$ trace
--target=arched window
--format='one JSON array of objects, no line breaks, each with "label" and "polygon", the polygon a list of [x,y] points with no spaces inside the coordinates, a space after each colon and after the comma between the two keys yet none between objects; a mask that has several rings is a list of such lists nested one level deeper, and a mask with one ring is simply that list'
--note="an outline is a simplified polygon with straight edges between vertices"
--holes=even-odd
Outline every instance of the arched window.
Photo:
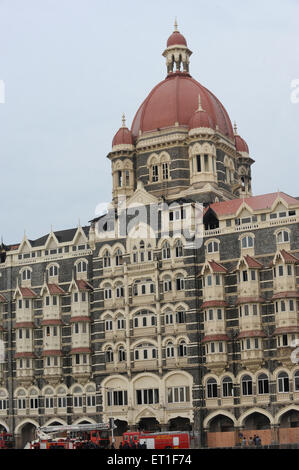
[{"label": "arched window", "polygon": [[148,244],[147,249],[147,259],[148,261],[152,261],[153,259],[153,257],[152,248],[150,244]]},{"label": "arched window", "polygon": [[44,392],[45,398],[45,408],[54,408],[54,391],[49,387],[47,387]]},{"label": "arched window", "polygon": [[251,395],[253,394],[252,379],[249,375],[244,375],[242,379],[242,394],[245,396]]},{"label": "arched window", "polygon": [[76,266],[77,273],[86,272],[87,270],[87,263],[84,261],[79,261]]},{"label": "arched window", "polygon": [[286,393],[290,391],[289,382],[289,377],[287,373],[285,372],[281,372],[278,376],[278,392],[281,393]]},{"label": "arched window", "polygon": [[77,408],[83,406],[83,391],[81,387],[77,386],[73,388],[73,406]]},{"label": "arched window", "polygon": [[54,277],[58,276],[58,267],[55,265],[53,265],[49,267],[49,277]]},{"label": "arched window", "polygon": [[171,257],[171,253],[170,246],[168,242],[164,242],[162,246],[162,258],[165,259],[169,259]]},{"label": "arched window", "polygon": [[172,291],[172,281],[170,276],[165,276],[163,282],[163,288],[164,292],[167,292]]},{"label": "arched window", "polygon": [[183,274],[182,276],[181,274],[176,277],[176,289],[177,291],[181,291],[185,289],[185,280],[183,276]]},{"label": "arched window", "polygon": [[110,317],[106,317],[105,322],[105,330],[108,331],[112,331],[113,327],[113,322],[111,317],[109,316]]},{"label": "arched window", "polygon": [[263,373],[258,376],[258,394],[268,394],[269,392],[269,380],[266,374]]},{"label": "arched window", "polygon": [[215,253],[219,251],[219,243],[215,241],[212,241],[207,244],[207,252],[210,253]]},{"label": "arched window", "polygon": [[210,378],[207,382],[207,398],[217,398],[218,394],[217,389],[217,383],[215,379],[214,378]]},{"label": "arched window", "polygon": [[110,284],[106,284],[104,287],[104,299],[107,300],[112,299],[112,289]]},{"label": "arched window", "polygon": [[134,246],[132,252],[132,261],[133,263],[137,263],[138,261],[138,253],[137,248],[138,247]]},{"label": "arched window", "polygon": [[116,298],[123,298],[124,296],[124,288],[122,284],[120,282],[118,285],[117,283],[116,290]]},{"label": "arched window", "polygon": [[106,362],[110,363],[114,361],[114,356],[113,352],[112,347],[108,347],[106,350],[106,355],[105,353],[106,358]]},{"label": "arched window", "polygon": [[171,324],[173,324],[174,321],[173,314],[171,311],[167,311],[169,312],[166,312],[165,317],[165,323],[166,325]]},{"label": "arched window", "polygon": [[289,232],[285,231],[287,230],[283,230],[277,233],[277,243],[285,243],[290,241]]},{"label": "arched window", "polygon": [[166,356],[167,358],[171,358],[175,356],[175,350],[174,346],[172,342],[168,342],[166,348]]},{"label": "arched window", "polygon": [[107,249],[103,255],[103,264],[104,268],[110,267],[111,265],[111,259],[110,254]]},{"label": "arched window", "polygon": [[118,350],[118,358],[119,362],[123,362],[126,361],[126,354],[124,346],[120,346]]},{"label": "arched window", "polygon": [[115,265],[118,266],[122,265],[122,253],[120,249],[118,249],[115,253]]},{"label": "arched window", "polygon": [[140,241],[139,246],[140,261],[142,264],[145,260],[145,246],[144,241]]},{"label": "arched window", "polygon": [[225,397],[229,397],[233,396],[233,383],[231,377],[227,376],[223,378],[222,383],[222,396]]},{"label": "arched window", "polygon": [[150,344],[140,344],[135,348],[134,353],[134,359],[137,360],[146,360],[157,359],[158,354],[157,353],[157,349],[154,345]]},{"label": "arched window", "polygon": [[294,375],[294,391],[299,391],[299,371],[296,371]]},{"label": "arched window", "polygon": [[185,341],[183,340],[181,340],[178,346],[178,355],[179,357],[183,357],[187,356],[187,345]]},{"label": "arched window", "polygon": [[122,330],[125,329],[125,318],[123,316],[119,316],[117,319],[117,328],[118,330]]},{"label": "arched window", "polygon": [[175,254],[176,258],[184,256],[183,255],[183,244],[181,240],[177,240],[175,244]]},{"label": "arched window", "polygon": [[25,269],[24,271],[23,269],[22,276],[22,280],[27,281],[25,280],[30,280],[31,278],[31,271],[29,269]]},{"label": "arched window", "polygon": [[248,235],[243,237],[241,243],[242,241],[242,248],[249,248],[254,246],[254,242],[253,237]]}]

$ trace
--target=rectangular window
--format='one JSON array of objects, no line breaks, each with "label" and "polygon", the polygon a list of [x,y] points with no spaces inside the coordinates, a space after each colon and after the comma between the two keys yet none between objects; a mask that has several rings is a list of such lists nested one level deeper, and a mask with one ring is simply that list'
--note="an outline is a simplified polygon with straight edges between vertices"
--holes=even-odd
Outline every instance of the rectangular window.
[{"label": "rectangular window", "polygon": [[278,274],[279,276],[283,276],[283,266],[279,266],[278,269]]},{"label": "rectangular window", "polygon": [[153,182],[157,182],[158,180],[158,167],[157,165],[153,165],[152,170],[152,180]]},{"label": "rectangular window", "polygon": [[199,155],[196,156],[197,168],[197,172],[201,172],[201,156]]},{"label": "rectangular window", "polygon": [[251,270],[251,280],[254,281],[256,280],[256,271],[255,270]]},{"label": "rectangular window", "polygon": [[221,309],[217,309],[217,319],[220,320],[222,319],[222,310]]},{"label": "rectangular window", "polygon": [[243,281],[244,282],[248,281],[248,276],[247,271],[243,271],[242,273],[242,277]]},{"label": "rectangular window", "polygon": [[205,172],[209,172],[209,157],[206,153],[204,156],[204,170]]}]

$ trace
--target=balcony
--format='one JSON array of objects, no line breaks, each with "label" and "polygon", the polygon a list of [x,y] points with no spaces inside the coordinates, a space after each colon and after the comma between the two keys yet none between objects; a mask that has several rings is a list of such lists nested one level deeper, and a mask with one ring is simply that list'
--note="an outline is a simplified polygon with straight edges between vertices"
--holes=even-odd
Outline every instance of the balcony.
[{"label": "balcony", "polygon": [[91,374],[91,365],[87,364],[80,364],[76,365],[73,365],[72,368],[72,375],[76,380],[80,381],[88,380]]}]

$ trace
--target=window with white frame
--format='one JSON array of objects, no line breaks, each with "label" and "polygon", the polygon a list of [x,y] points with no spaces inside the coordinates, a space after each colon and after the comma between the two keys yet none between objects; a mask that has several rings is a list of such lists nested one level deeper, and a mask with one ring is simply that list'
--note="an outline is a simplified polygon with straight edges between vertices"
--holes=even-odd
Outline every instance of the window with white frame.
[{"label": "window with white frame", "polygon": [[278,392],[281,393],[288,393],[290,390],[289,377],[287,373],[285,372],[281,372],[278,376]]},{"label": "window with white frame", "polygon": [[134,359],[137,360],[146,360],[157,359],[158,355],[156,346],[153,345],[148,343],[144,343],[137,346],[134,351]]},{"label": "window with white frame", "polygon": [[228,397],[232,397],[233,395],[233,383],[231,377],[227,376],[223,378],[222,383],[222,396],[226,398]]},{"label": "window with white frame", "polygon": [[136,392],[136,403],[137,405],[150,404],[155,404],[159,403],[159,389],[157,388],[149,389],[137,389]]},{"label": "window with white frame", "polygon": [[209,242],[206,246],[208,248],[206,248],[208,253],[214,253],[219,252],[219,242],[215,241],[213,241]]},{"label": "window with white frame", "polygon": [[111,265],[111,257],[109,252],[107,251],[109,250],[105,250],[104,254],[103,255],[103,267],[106,268],[110,267]]},{"label": "window with white frame", "polygon": [[107,406],[127,406],[128,404],[128,394],[127,390],[109,390],[111,391],[107,391],[107,396],[106,394],[107,402]]},{"label": "window with white frame", "polygon": [[277,243],[286,243],[290,241],[289,231],[284,230],[277,232]]},{"label": "window with white frame", "polygon": [[190,388],[187,386],[181,386],[177,387],[168,387],[167,390],[167,395],[168,403],[178,403],[189,402],[190,400]]},{"label": "window with white frame", "polygon": [[207,393],[207,398],[217,398],[218,396],[217,381],[213,378],[209,378],[211,379],[208,379],[206,387]]},{"label": "window with white frame", "polygon": [[241,244],[242,248],[250,248],[254,246],[254,238],[248,234],[241,239]]},{"label": "window with white frame", "polygon": [[253,389],[252,378],[248,375],[244,375],[246,376],[243,376],[241,381],[242,391],[242,395],[246,396],[254,394],[253,393]]},{"label": "window with white frame", "polygon": [[170,246],[168,242],[164,242],[162,246],[162,257],[163,259],[167,259],[171,258],[171,251]]},{"label": "window with white frame", "polygon": [[258,384],[258,394],[262,395],[263,394],[268,394],[269,392],[269,380],[267,375],[263,373],[261,374],[259,374],[257,382]]}]

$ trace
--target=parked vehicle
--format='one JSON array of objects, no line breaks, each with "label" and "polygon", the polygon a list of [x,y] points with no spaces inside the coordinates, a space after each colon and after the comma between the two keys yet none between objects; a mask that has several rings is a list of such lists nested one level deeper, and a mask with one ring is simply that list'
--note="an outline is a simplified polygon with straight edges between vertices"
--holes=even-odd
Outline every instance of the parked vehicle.
[{"label": "parked vehicle", "polygon": [[188,432],[157,432],[152,433],[142,432],[132,432],[128,431],[123,434],[123,440],[122,444],[124,449],[129,447],[130,448],[135,448],[138,444],[143,445],[145,444],[147,449],[186,449],[190,448],[190,440]]}]

